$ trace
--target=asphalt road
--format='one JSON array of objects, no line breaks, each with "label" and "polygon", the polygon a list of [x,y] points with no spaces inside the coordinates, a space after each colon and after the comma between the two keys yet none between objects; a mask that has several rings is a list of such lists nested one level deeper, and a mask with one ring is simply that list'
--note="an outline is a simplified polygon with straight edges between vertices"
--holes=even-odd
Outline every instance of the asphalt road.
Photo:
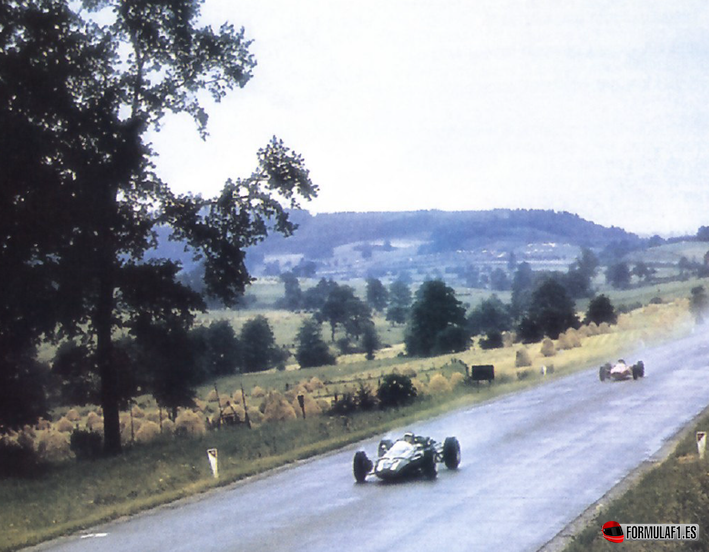
[{"label": "asphalt road", "polygon": [[645,360],[646,378],[636,381],[601,383],[595,368],[410,428],[439,440],[451,434],[460,438],[463,461],[458,471],[448,471],[442,464],[437,480],[388,484],[376,481],[355,485],[352,474],[352,456],[360,448],[375,456],[378,439],[193,500],[95,528],[86,533],[54,541],[36,549],[60,552],[241,551],[379,551],[401,549],[412,551],[537,550],[642,462],[648,459],[709,403],[709,336],[696,334],[675,343],[626,356],[627,361]]}]

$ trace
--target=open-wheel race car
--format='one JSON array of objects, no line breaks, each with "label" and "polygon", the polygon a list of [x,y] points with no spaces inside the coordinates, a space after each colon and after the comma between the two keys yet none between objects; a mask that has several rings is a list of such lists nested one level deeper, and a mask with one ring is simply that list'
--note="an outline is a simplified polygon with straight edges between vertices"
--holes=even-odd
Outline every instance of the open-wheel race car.
[{"label": "open-wheel race car", "polygon": [[368,458],[364,451],[359,451],[354,455],[353,466],[354,477],[358,483],[364,482],[369,475],[374,475],[383,480],[390,480],[420,475],[432,479],[437,476],[437,464],[442,462],[450,469],[457,469],[461,460],[460,444],[455,437],[447,437],[443,443],[436,442],[428,437],[418,436],[408,431],[403,437],[395,441],[387,439],[381,440],[377,451],[378,457],[374,462]]},{"label": "open-wheel race car", "polygon": [[602,382],[608,379],[614,381],[626,380],[631,378],[636,380],[645,376],[645,370],[643,361],[638,361],[637,363],[630,366],[621,358],[614,366],[609,363],[605,364],[599,368],[599,379]]}]

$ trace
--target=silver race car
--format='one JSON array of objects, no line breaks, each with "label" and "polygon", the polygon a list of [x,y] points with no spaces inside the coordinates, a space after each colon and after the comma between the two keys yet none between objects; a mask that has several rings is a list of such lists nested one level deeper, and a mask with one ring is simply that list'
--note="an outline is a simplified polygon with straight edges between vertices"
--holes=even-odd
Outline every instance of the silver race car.
[{"label": "silver race car", "polygon": [[364,451],[359,451],[354,455],[353,468],[354,476],[357,482],[364,482],[369,475],[374,475],[383,480],[389,480],[421,475],[431,479],[435,478],[437,474],[437,464],[443,461],[448,469],[457,469],[461,460],[460,444],[455,437],[449,437],[441,444],[427,437],[417,436],[410,432],[406,432],[403,437],[395,441],[384,439],[379,443],[377,461],[370,460]]}]

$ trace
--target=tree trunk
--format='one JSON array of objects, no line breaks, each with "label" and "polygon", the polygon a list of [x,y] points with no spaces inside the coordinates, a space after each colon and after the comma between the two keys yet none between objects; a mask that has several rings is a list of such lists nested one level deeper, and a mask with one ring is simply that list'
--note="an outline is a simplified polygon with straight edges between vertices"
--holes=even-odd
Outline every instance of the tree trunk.
[{"label": "tree trunk", "polygon": [[122,450],[120,433],[119,404],[116,368],[113,359],[112,325],[113,297],[114,290],[112,274],[112,264],[109,260],[109,265],[103,267],[102,275],[99,284],[99,294],[94,323],[96,328],[97,344],[97,361],[98,369],[101,379],[101,403],[104,419],[104,450],[106,454],[113,455],[120,454]]}]

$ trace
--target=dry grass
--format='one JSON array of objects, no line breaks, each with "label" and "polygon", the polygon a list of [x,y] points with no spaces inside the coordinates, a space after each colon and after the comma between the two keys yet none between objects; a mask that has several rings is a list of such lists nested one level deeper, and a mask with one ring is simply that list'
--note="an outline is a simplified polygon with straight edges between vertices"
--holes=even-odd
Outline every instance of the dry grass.
[{"label": "dry grass", "polygon": [[435,395],[450,393],[451,389],[450,383],[443,374],[436,374],[431,377],[428,386],[428,390],[430,394]]}]

